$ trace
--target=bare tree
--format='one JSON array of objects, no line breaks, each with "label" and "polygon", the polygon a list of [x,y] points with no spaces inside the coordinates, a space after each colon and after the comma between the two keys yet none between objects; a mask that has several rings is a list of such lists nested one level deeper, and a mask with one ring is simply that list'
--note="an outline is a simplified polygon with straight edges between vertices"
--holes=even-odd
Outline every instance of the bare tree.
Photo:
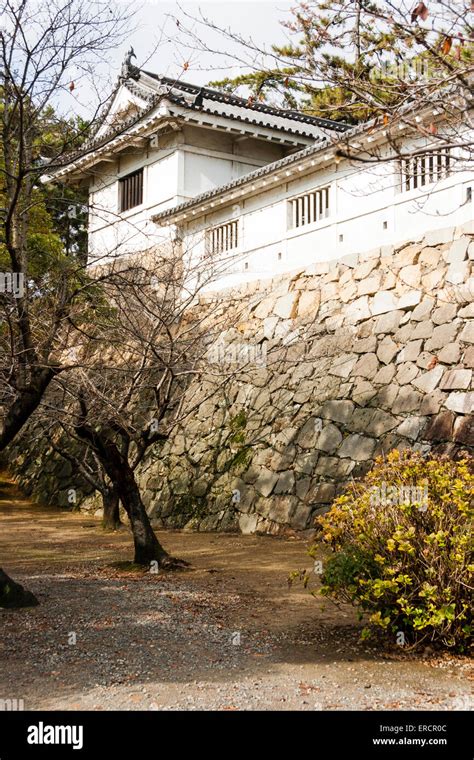
[{"label": "bare tree", "polygon": [[57,249],[47,252],[42,267],[35,266],[29,233],[36,206],[39,202],[37,190],[45,170],[45,157],[50,165],[54,165],[84,138],[85,127],[54,117],[53,107],[106,56],[108,50],[121,42],[129,29],[131,14],[118,6],[114,8],[81,0],[54,0],[50,3],[39,4],[33,0],[23,0],[18,4],[6,0],[2,6],[3,29],[0,33],[1,81],[1,137],[0,194],[2,198],[2,225],[0,241],[6,256],[7,271],[2,276],[1,302],[2,318],[0,369],[0,407],[2,415],[0,434],[0,451],[9,444],[37,406],[48,384],[63,368],[57,361],[58,336],[78,295],[83,295],[84,282],[80,281],[85,261],[58,253]]},{"label": "bare tree", "polygon": [[[55,430],[48,430],[48,439],[53,451],[73,466],[74,471],[78,473],[86,483],[101,494],[103,509],[102,525],[104,529],[114,531],[123,527],[120,515],[120,500],[116,487],[108,478],[100,461],[92,449],[83,445],[78,447],[71,445],[72,441],[67,428],[60,421],[58,441],[54,440],[55,436]],[[80,439],[76,439],[78,443],[82,443]],[[47,432],[44,428],[43,434]]]},{"label": "bare tree", "polygon": [[[1,138],[0,153],[0,187],[1,209],[0,258],[2,265],[0,296],[0,452],[9,445],[37,408],[48,386],[70,363],[60,363],[59,357],[71,330],[70,317],[74,312],[76,321],[92,308],[88,278],[84,275],[84,260],[56,247],[45,249],[45,260],[39,264],[35,247],[31,245],[32,218],[41,202],[38,191],[46,159],[53,164],[84,139],[85,129],[63,118],[55,119],[54,108],[66,94],[73,91],[77,82],[94,72],[109,50],[121,42],[130,31],[131,13],[123,6],[111,6],[83,0],[54,0],[41,4],[33,0],[3,0],[1,8],[0,55],[1,62],[0,103]],[[7,580],[0,579],[0,595],[5,593]]]},{"label": "bare tree", "polygon": [[80,440],[99,463],[116,498],[120,500],[129,518],[135,547],[134,562],[147,565],[156,560],[163,569],[185,564],[171,557],[156,537],[146,512],[136,474],[147,452],[153,447],[160,447],[177,424],[192,415],[193,405],[183,408],[183,400],[191,380],[202,376],[208,368],[206,355],[214,336],[230,321],[218,300],[204,305],[200,296],[202,289],[211,283],[213,267],[183,253],[180,246],[169,246],[165,250],[134,257],[134,262],[115,262],[102,286],[108,307],[94,315],[94,323],[87,326],[88,339],[75,348],[75,367],[55,378],[37,413],[50,432],[55,426],[68,433],[70,444]]}]

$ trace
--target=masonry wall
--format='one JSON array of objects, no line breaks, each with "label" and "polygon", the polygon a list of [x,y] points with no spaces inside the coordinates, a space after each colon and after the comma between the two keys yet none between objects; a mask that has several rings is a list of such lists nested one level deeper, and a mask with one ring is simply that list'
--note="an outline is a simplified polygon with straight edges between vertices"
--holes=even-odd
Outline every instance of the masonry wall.
[{"label": "masonry wall", "polygon": [[[326,509],[349,480],[364,475],[376,458],[394,448],[413,448],[425,454],[439,452],[454,456],[474,453],[474,227],[431,231],[421,242],[405,244],[387,254],[381,248],[361,254],[355,253],[338,262],[320,263],[286,277],[248,285],[238,293],[218,294],[222,314],[236,301],[245,304],[244,315],[209,347],[209,370],[205,378],[189,388],[189,405],[198,406],[162,448],[151,451],[139,475],[146,504],[156,527],[276,533],[310,530],[316,515]],[[10,456],[20,480],[42,500],[65,504],[74,474],[50,453],[40,456],[36,445],[19,447],[22,456]],[[86,497],[83,506],[95,510],[99,502]]]}]

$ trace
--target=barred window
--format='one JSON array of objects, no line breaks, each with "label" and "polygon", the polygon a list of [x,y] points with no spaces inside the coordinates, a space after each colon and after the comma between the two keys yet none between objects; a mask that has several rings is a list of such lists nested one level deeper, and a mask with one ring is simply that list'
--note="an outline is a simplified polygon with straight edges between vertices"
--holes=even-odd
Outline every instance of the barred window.
[{"label": "barred window", "polygon": [[401,160],[401,190],[406,191],[413,190],[438,181],[450,176],[452,169],[452,159],[449,147],[427,152],[421,155],[415,156]]},{"label": "barred window", "polygon": [[300,196],[289,201],[290,207],[290,223],[292,228],[297,228],[312,223],[329,216],[329,186]]},{"label": "barred window", "polygon": [[216,227],[208,231],[207,236],[207,249],[209,254],[218,254],[238,248],[239,239],[238,228],[238,220],[235,220]]},{"label": "barred window", "polygon": [[143,202],[143,168],[131,173],[119,180],[120,200],[120,211],[122,212],[139,205]]}]

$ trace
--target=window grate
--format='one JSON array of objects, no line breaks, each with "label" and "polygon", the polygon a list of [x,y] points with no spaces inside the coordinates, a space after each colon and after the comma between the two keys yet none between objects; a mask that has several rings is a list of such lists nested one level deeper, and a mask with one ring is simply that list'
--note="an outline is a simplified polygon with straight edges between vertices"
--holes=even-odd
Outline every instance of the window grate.
[{"label": "window grate", "polygon": [[122,212],[139,205],[143,203],[143,168],[126,176],[119,180],[120,194],[120,211]]},{"label": "window grate", "polygon": [[421,188],[429,184],[439,181],[448,177],[452,172],[452,160],[451,153],[449,148],[444,148],[401,160],[401,191],[408,191]]},{"label": "window grate", "polygon": [[238,226],[238,221],[235,220],[216,227],[208,231],[208,253],[213,254],[217,254],[236,249],[238,246],[239,241]]},{"label": "window grate", "polygon": [[297,228],[320,220],[329,216],[329,186],[327,186],[290,200],[291,224],[291,228]]}]

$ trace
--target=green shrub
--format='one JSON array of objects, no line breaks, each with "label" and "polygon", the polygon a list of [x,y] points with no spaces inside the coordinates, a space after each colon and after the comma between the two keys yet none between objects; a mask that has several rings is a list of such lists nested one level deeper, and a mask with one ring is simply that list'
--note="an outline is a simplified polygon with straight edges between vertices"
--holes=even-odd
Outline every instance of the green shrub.
[{"label": "green shrub", "polygon": [[[352,603],[368,616],[367,634],[371,628],[383,629],[406,643],[429,641],[465,651],[473,641],[473,561],[474,471],[472,458],[456,462],[444,457],[423,458],[419,453],[392,451],[386,459],[378,458],[374,467],[363,480],[353,483],[342,496],[335,500],[329,512],[317,519],[322,529],[320,541],[331,545],[334,553],[324,564],[321,593],[336,600]],[[317,555],[320,545],[316,544],[309,550],[313,557]]]}]

